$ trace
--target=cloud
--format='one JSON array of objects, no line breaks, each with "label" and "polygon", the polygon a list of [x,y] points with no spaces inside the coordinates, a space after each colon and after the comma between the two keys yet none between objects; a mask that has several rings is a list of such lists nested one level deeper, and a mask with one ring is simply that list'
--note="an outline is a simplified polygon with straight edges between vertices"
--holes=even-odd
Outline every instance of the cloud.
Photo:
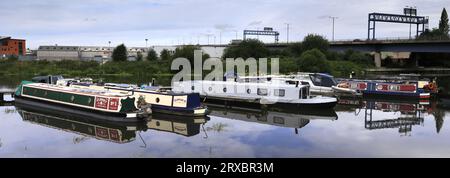
[{"label": "cloud", "polygon": [[234,28],[234,26],[229,24],[217,24],[213,27],[216,29],[220,31],[229,31]]},{"label": "cloud", "polygon": [[[232,29],[241,31],[247,28],[256,28],[262,25],[272,27],[277,30],[285,28],[285,23],[291,24],[290,40],[300,40],[309,33],[314,33],[326,36],[331,36],[331,23],[326,17],[332,15],[340,18],[336,21],[336,39],[364,39],[367,34],[367,14],[373,12],[402,13],[402,8],[409,4],[417,6],[419,15],[430,16],[430,28],[437,26],[442,7],[450,8],[450,1],[387,0],[373,1],[347,0],[325,0],[321,1],[307,0],[298,1],[294,0],[232,0],[228,1],[216,0],[132,0],[128,1],[114,0],[74,0],[70,1],[50,0],[20,0],[2,0],[2,9],[0,13],[2,36],[10,36],[27,39],[27,45],[32,48],[36,48],[40,45],[74,43],[80,43],[92,45],[101,45],[106,41],[116,41],[125,42],[129,46],[146,46],[142,41],[147,35],[152,37],[152,45],[166,45],[183,38],[187,39],[192,37],[192,34],[211,33],[218,36],[221,31],[228,32]],[[380,23],[377,26],[377,37],[398,37],[407,36],[409,31],[409,25]],[[235,33],[224,33],[223,40],[229,40],[235,38]],[[202,37],[199,42],[206,43],[207,37]],[[281,35],[284,35],[284,31],[280,31]]]},{"label": "cloud", "polygon": [[250,26],[257,26],[262,24],[262,21],[252,21],[254,22],[251,22],[247,25]]}]

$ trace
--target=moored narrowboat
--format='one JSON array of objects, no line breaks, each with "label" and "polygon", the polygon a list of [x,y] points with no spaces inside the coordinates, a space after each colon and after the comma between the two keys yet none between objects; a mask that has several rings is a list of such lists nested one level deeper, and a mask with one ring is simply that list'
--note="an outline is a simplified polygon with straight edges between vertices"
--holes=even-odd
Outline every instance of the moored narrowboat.
[{"label": "moored narrowboat", "polygon": [[336,105],[337,99],[333,97],[317,96],[310,96],[310,86],[301,84],[297,80],[283,79],[279,79],[268,81],[260,81],[256,82],[248,81],[241,81],[225,77],[225,81],[210,81],[202,80],[173,82],[173,90],[182,93],[199,93],[207,103],[211,102],[218,103],[222,102],[229,103],[235,103],[241,105],[262,105],[266,106],[277,105],[286,105],[286,107],[293,107],[298,110],[299,109],[322,108],[320,109],[332,108]]},{"label": "moored narrowboat", "polygon": [[207,113],[207,108],[202,105],[199,93],[176,93],[166,88],[160,88],[156,87],[148,88],[140,88],[135,85],[125,84],[120,84],[108,83],[104,84],[94,83],[70,83],[66,84],[60,82],[60,85],[68,86],[72,88],[83,89],[93,89],[97,90],[130,95],[136,98],[135,103],[138,108],[145,106],[150,106],[153,113],[161,113],[174,115],[193,116],[191,117],[205,116]]},{"label": "moored narrowboat", "polygon": [[26,81],[23,81],[16,90],[15,94],[15,98],[22,99],[26,99],[34,102],[38,101],[48,103],[62,105],[83,110],[87,110],[105,114],[123,117],[125,120],[133,118],[144,118],[152,111],[147,108],[138,109],[135,104],[135,99],[132,95],[88,89],[79,89],[51,84],[45,83],[38,83]]}]

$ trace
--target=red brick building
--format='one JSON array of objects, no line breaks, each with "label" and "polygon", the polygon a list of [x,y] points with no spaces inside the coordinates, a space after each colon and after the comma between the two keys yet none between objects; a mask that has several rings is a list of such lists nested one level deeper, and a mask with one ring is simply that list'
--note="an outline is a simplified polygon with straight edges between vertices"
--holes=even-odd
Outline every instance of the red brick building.
[{"label": "red brick building", "polygon": [[26,55],[26,41],[21,39],[13,39],[10,37],[0,37],[0,57],[13,55],[16,56],[22,56]]}]

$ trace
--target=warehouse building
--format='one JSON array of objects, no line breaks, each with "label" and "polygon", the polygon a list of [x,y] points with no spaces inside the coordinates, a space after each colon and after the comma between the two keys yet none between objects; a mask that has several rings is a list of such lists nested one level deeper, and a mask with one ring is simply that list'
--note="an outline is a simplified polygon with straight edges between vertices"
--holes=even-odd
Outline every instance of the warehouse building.
[{"label": "warehouse building", "polygon": [[[53,46],[40,46],[37,52],[37,60],[48,60],[52,61],[59,60],[82,60],[87,61],[91,60],[100,61],[98,62],[104,61],[111,60],[112,53],[114,49],[113,47],[93,46]],[[128,49],[128,60],[132,61],[137,59],[138,52],[142,54],[144,58],[146,57],[148,52],[148,48],[133,47]]]}]

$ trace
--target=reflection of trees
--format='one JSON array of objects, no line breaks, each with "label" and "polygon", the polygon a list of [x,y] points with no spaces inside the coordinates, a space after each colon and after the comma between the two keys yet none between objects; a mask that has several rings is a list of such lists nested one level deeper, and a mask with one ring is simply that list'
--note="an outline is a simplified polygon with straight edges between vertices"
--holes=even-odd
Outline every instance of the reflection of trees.
[{"label": "reflection of trees", "polygon": [[228,124],[220,123],[215,123],[211,126],[213,127],[207,127],[206,131],[207,129],[207,131],[211,131],[211,130],[219,133],[225,131],[226,131],[226,129],[228,126]]},{"label": "reflection of trees", "polygon": [[2,146],[1,137],[0,140],[0,149]]},{"label": "reflection of trees", "polygon": [[439,109],[437,109],[432,113],[433,115],[435,120],[436,126],[436,132],[439,133],[442,127],[444,122],[445,112]]}]

